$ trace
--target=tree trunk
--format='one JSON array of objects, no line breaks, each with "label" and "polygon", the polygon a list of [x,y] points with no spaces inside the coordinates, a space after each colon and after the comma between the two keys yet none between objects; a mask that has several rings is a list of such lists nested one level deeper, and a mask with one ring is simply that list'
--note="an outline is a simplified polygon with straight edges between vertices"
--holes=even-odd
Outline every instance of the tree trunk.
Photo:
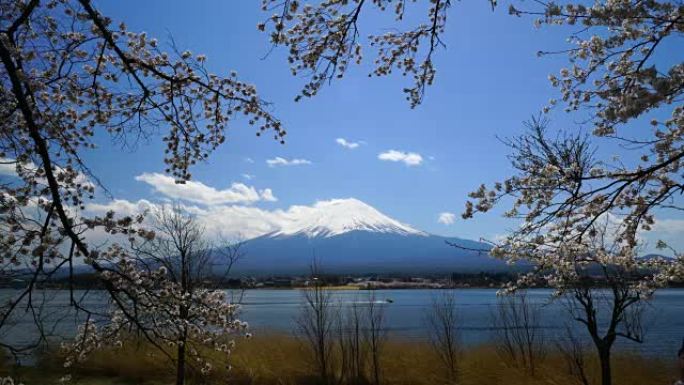
[{"label": "tree trunk", "polygon": [[374,345],[373,350],[374,348],[373,357],[373,367],[374,385],[380,385],[380,371],[379,352],[375,349],[377,349]]},{"label": "tree trunk", "polygon": [[612,385],[612,379],[610,350],[610,346],[599,346],[598,349],[599,358],[601,370],[601,385]]},{"label": "tree trunk", "polygon": [[320,373],[323,384],[328,384],[328,372],[327,351],[326,344],[324,336],[320,336],[321,340],[319,343],[320,367]]},{"label": "tree trunk", "polygon": [[176,381],[176,385],[184,385],[185,375],[185,343],[179,343],[177,350],[177,360]]}]

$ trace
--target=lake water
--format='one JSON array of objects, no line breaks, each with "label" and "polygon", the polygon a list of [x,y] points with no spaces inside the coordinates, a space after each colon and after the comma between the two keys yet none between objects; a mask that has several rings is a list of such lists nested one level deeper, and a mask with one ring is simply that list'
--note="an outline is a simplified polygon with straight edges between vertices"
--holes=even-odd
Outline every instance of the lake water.
[{"label": "lake water", "polygon": [[[643,354],[671,357],[677,353],[684,335],[684,289],[667,289],[658,291],[655,296],[648,304],[644,317],[647,331],[643,345],[622,340],[617,344],[618,349],[638,351]],[[240,318],[248,322],[253,332],[276,331],[290,333],[296,328],[296,319],[302,306],[303,294],[301,290],[259,290],[247,290],[242,299],[242,310]],[[436,291],[432,290],[374,290],[375,299],[384,303],[386,323],[390,333],[401,338],[426,338],[425,317]],[[497,305],[496,289],[455,289],[457,311],[459,315],[462,340],[468,345],[484,343],[493,338],[495,331],[490,324]],[[529,290],[528,301],[541,306],[541,318],[538,327],[543,329],[549,340],[562,337],[568,324],[577,329],[579,335],[587,335],[578,323],[570,320],[565,306],[560,301],[550,302],[550,290]],[[44,309],[45,318],[55,319],[68,302],[68,292],[55,291],[48,295]],[[6,329],[0,340],[17,342],[30,340],[32,328],[28,319],[20,319],[13,328]],[[369,300],[367,291],[333,291],[334,302],[343,305]],[[77,319],[72,315],[65,315],[54,329],[54,334],[66,336],[72,334]],[[88,298],[91,306],[103,303],[103,298],[91,293]],[[0,294],[6,296],[10,292],[2,290]]]},{"label": "lake water", "polygon": [[[646,328],[645,342],[641,344],[625,341],[618,342],[617,348],[637,351],[647,355],[674,356],[681,345],[684,334],[684,289],[667,289],[658,291],[645,310],[644,317]],[[301,306],[303,294],[300,290],[253,290],[245,293],[243,301],[245,311],[241,318],[247,321],[255,331],[265,330],[291,331],[295,325],[295,321]],[[374,297],[378,300],[390,299],[392,303],[384,304],[387,325],[390,332],[394,335],[406,338],[426,338],[425,317],[430,308],[436,290],[377,290]],[[497,305],[496,289],[455,289],[457,311],[459,315],[461,337],[464,343],[471,344],[485,343],[494,337],[495,331],[492,327],[492,317]],[[579,336],[587,334],[579,324],[570,320],[565,305],[559,301],[550,302],[551,290],[538,289],[528,291],[528,302],[541,306],[541,319],[538,327],[543,329],[548,339],[565,336],[566,324],[576,329]],[[342,304],[365,300],[367,296],[364,291],[337,291],[332,295]]]}]

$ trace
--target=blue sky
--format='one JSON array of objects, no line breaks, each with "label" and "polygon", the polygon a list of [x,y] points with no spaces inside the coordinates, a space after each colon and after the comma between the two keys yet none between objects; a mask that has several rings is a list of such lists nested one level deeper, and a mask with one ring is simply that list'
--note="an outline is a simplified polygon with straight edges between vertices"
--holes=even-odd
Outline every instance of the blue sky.
[{"label": "blue sky", "polygon": [[[480,237],[492,238],[515,224],[500,218],[500,211],[465,222],[459,217],[468,193],[481,184],[500,180],[512,172],[505,156],[509,150],[495,138],[513,135],[522,132],[522,122],[538,112],[549,99],[559,96],[547,80],[548,74],[557,72],[567,62],[564,56],[538,58],[536,51],[562,48],[568,31],[558,28],[535,29],[532,19],[509,16],[504,6],[492,12],[488,1],[454,2],[444,39],[448,48],[439,51],[436,60],[437,76],[422,105],[412,111],[400,90],[410,81],[398,75],[387,78],[368,78],[371,51],[366,50],[365,65],[352,66],[343,80],[323,89],[317,97],[296,103],[293,99],[305,81],[290,75],[283,49],[277,49],[264,59],[270,48],[266,34],[259,32],[255,26],[269,15],[260,11],[260,1],[204,1],[121,0],[114,2],[99,1],[99,9],[117,22],[124,21],[132,31],[144,31],[163,42],[172,36],[178,48],[208,55],[207,66],[215,73],[226,74],[235,69],[241,79],[255,84],[261,96],[273,103],[272,112],[282,120],[288,133],[286,146],[265,137],[257,138],[246,122],[236,122],[228,134],[228,141],[213,154],[209,163],[198,166],[193,173],[195,180],[218,190],[227,189],[234,183],[241,183],[259,190],[270,189],[277,201],[261,200],[251,205],[265,210],[284,209],[292,205],[309,205],[318,200],[353,197],[368,203],[389,216],[431,233],[476,239]],[[159,139],[140,144],[135,152],[124,151],[101,137],[99,150],[89,155],[94,169],[116,198],[132,201],[142,199],[155,200],[163,197],[151,184],[136,180],[137,176],[163,171],[161,143]],[[379,154],[390,150],[420,154],[423,163],[414,166],[378,159]],[[382,25],[389,25],[386,17],[368,13],[361,25],[361,36],[382,31]],[[555,127],[579,128],[573,116],[560,112],[552,114]],[[308,160],[311,164],[270,166],[265,162],[276,157]],[[457,220],[449,226],[437,221],[440,212],[457,213]],[[337,137],[361,144],[352,150],[336,143]]]}]

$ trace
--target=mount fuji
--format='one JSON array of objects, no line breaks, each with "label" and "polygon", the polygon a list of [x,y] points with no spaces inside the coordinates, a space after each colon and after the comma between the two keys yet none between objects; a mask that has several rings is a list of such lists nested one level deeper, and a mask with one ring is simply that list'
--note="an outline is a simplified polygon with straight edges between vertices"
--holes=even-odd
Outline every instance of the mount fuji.
[{"label": "mount fuji", "polygon": [[393,273],[408,274],[415,273],[503,271],[510,269],[503,262],[490,258],[487,253],[456,248],[447,244],[448,241],[469,249],[488,249],[487,245],[476,241],[432,235],[390,218],[369,205],[356,199],[337,199],[319,202],[312,206],[295,207],[277,230],[246,241],[244,248],[247,256],[235,266],[235,271],[244,274],[302,274],[307,272],[314,257],[320,261],[324,270],[331,273]]}]

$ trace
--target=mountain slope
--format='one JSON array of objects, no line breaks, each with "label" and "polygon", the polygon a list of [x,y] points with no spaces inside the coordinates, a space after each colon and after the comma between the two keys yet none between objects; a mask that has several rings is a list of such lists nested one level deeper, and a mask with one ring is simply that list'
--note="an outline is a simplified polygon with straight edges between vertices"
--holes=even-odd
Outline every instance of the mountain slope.
[{"label": "mountain slope", "polygon": [[312,206],[296,206],[288,211],[289,215],[279,230],[247,241],[244,250],[247,256],[235,267],[235,271],[244,274],[305,274],[314,256],[319,259],[326,271],[340,273],[426,273],[459,271],[464,272],[497,271],[507,270],[507,266],[483,253],[456,248],[448,245],[446,240],[471,249],[488,249],[487,245],[477,242],[433,235],[420,231],[387,216],[365,203],[355,199],[338,199],[319,202]]},{"label": "mountain slope", "polygon": [[246,274],[301,274],[306,273],[314,256],[319,259],[325,271],[333,273],[416,273],[501,271],[509,269],[504,263],[490,258],[487,254],[459,249],[448,245],[445,240],[470,248],[486,248],[486,245],[473,241],[422,234],[418,235],[407,235],[366,231],[350,231],[335,236],[321,237],[309,237],[303,234],[275,237],[268,235],[256,238],[246,243],[245,248],[247,255],[236,267],[236,271]]}]

